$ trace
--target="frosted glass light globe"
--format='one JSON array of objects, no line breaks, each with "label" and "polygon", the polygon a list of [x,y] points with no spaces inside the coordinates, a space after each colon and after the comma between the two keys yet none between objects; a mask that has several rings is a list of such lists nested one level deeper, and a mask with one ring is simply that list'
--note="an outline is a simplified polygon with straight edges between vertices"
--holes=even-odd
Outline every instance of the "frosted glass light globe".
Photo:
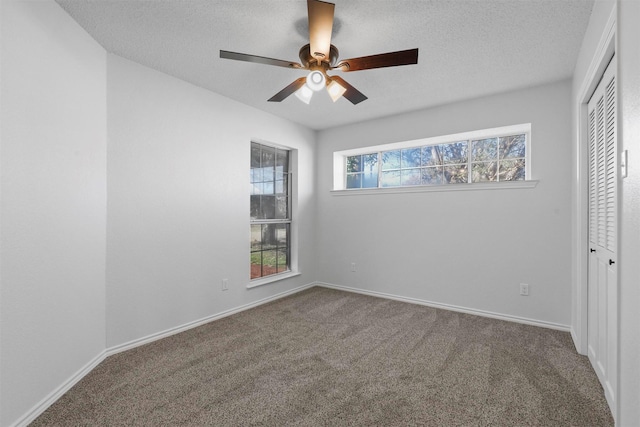
[{"label": "frosted glass light globe", "polygon": [[316,70],[309,73],[306,79],[306,85],[312,90],[317,92],[321,90],[325,87],[325,75],[320,71]]}]

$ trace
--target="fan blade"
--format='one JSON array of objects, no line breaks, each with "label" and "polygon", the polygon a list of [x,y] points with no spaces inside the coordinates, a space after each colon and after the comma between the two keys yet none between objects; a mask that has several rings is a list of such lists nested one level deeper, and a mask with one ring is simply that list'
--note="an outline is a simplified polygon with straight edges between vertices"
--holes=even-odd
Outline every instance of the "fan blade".
[{"label": "fan blade", "polygon": [[290,84],[267,101],[272,102],[281,102],[289,96],[294,93],[304,85],[306,81],[306,77],[301,77]]},{"label": "fan blade", "polygon": [[335,4],[317,0],[307,0],[308,8],[309,38],[310,36],[310,51],[312,56],[319,60],[324,60],[328,61],[330,57],[330,48],[334,15]]},{"label": "fan blade", "polygon": [[345,80],[338,76],[331,76],[331,79],[338,82],[342,86],[346,89],[346,92],[342,95],[353,104],[355,105],[367,99],[367,97],[348,83]]},{"label": "fan blade", "polygon": [[338,63],[334,68],[340,68],[345,72],[397,66],[416,64],[418,63],[418,48],[408,50],[392,52],[362,57],[343,60]]},{"label": "fan blade", "polygon": [[259,56],[220,50],[220,58],[227,59],[237,60],[268,65],[279,66],[289,68],[303,68],[301,64],[293,62],[264,57]]}]

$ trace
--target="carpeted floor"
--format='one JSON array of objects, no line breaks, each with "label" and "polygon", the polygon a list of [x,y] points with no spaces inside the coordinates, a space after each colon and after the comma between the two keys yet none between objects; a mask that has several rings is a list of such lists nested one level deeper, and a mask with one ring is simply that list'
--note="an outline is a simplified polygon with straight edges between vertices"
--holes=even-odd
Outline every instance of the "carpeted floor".
[{"label": "carpeted floor", "polygon": [[294,425],[305,426],[362,425],[487,426],[610,426],[614,424],[598,381],[586,357],[577,354],[568,333],[317,287],[111,357],[104,361],[44,413],[31,426],[187,426]]}]

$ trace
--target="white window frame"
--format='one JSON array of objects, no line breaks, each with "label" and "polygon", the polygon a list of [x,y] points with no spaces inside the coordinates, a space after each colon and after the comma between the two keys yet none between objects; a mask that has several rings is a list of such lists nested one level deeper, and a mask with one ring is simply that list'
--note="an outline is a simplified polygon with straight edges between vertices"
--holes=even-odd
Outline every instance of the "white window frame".
[{"label": "white window frame", "polygon": [[[531,159],[532,146],[531,141],[531,123],[520,124],[440,136],[378,145],[346,150],[337,151],[333,153],[333,186],[332,193],[340,195],[349,194],[372,194],[414,192],[452,191],[467,190],[498,189],[515,188],[533,188],[539,182],[531,179],[532,164]],[[346,189],[346,159],[351,156],[403,149],[450,143],[462,141],[468,141],[508,136],[525,133],[526,137],[525,168],[525,180],[513,181],[422,185]],[[469,153],[472,147],[468,147]],[[468,163],[471,169],[472,163]]]},{"label": "white window frame", "polygon": [[[298,227],[297,212],[298,214],[297,201],[298,185],[297,178],[298,150],[294,148],[259,139],[252,138],[248,145],[250,152],[252,143],[254,143],[282,150],[287,150],[289,153],[288,191],[289,197],[289,219],[281,220],[265,220],[259,221],[253,220],[249,216],[249,228],[253,225],[260,223],[289,223],[289,270],[258,278],[252,279],[249,276],[249,282],[245,287],[249,289],[297,276],[301,274],[298,270]],[[246,157],[250,158],[250,155]]]}]

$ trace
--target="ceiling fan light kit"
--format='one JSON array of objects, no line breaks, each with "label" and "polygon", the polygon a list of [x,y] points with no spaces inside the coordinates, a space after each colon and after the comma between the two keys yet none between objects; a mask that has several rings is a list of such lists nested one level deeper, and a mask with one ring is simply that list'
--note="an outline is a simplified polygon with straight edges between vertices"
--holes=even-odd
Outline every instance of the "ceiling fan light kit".
[{"label": "ceiling fan light kit", "polygon": [[338,69],[344,72],[348,72],[378,68],[416,64],[418,63],[418,49],[411,49],[343,60],[338,62],[339,51],[331,42],[335,4],[317,0],[307,0],[310,43],[300,49],[299,56],[302,64],[294,62],[228,51],[220,50],[220,58],[229,59],[310,71],[309,75],[296,80],[268,100],[270,102],[281,102],[293,93],[304,103],[309,104],[313,93],[326,88],[333,102],[343,97],[355,105],[368,98],[339,76],[328,76],[327,71]]},{"label": "ceiling fan light kit", "polygon": [[313,91],[305,84],[299,89],[295,92],[296,97],[306,104],[309,104],[311,99],[313,95]]},{"label": "ceiling fan light kit", "polygon": [[310,72],[306,78],[306,84],[312,91],[317,92],[324,88],[326,85],[326,79],[324,74],[321,71],[315,70]]},{"label": "ceiling fan light kit", "polygon": [[336,102],[339,98],[343,96],[346,91],[346,88],[341,85],[335,80],[331,79],[328,85],[327,84],[327,89],[328,93],[333,101],[334,102]]}]

